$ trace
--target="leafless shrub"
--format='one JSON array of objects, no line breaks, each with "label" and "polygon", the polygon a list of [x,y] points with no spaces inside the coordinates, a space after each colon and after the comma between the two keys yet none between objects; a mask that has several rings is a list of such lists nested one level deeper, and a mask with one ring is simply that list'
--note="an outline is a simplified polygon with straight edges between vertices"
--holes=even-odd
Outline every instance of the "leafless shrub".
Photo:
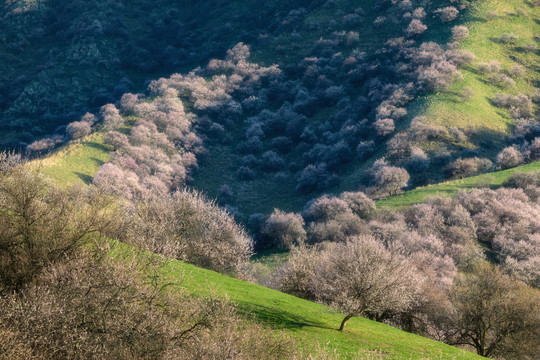
[{"label": "leafless shrub", "polygon": [[363,192],[343,192],[340,196],[341,200],[345,201],[354,214],[362,218],[365,218],[371,213],[375,210],[375,202],[364,194]]},{"label": "leafless shrub", "polygon": [[477,64],[477,67],[480,72],[485,73],[491,74],[500,72],[501,71],[501,67],[499,62],[495,60],[493,60],[488,63],[482,62],[481,62]]},{"label": "leafless shrub", "polygon": [[430,165],[430,161],[428,155],[421,149],[417,147],[413,147],[411,151],[409,159],[408,166],[412,171],[416,172],[420,172],[426,170]]},{"label": "leafless shrub", "polygon": [[529,159],[534,160],[540,160],[540,138],[536,136],[536,138],[532,140],[529,146],[528,151]]},{"label": "leafless shrub", "polygon": [[373,125],[377,133],[377,135],[382,136],[386,136],[392,133],[395,129],[394,120],[389,118],[383,118],[385,119],[380,119],[374,122]]},{"label": "leafless shrub", "polygon": [[427,30],[427,26],[422,23],[421,20],[417,19],[413,19],[409,24],[406,30],[406,34],[409,36],[414,36],[419,35],[426,31]]},{"label": "leafless shrub", "polygon": [[31,153],[39,153],[48,151],[52,150],[55,146],[62,143],[63,141],[63,137],[58,135],[54,135],[56,136],[48,137],[35,141],[29,145],[28,146],[26,150]]},{"label": "leafless shrub", "polygon": [[412,15],[414,19],[422,20],[425,18],[426,14],[425,10],[421,7],[417,7],[413,12]]},{"label": "leafless shrub", "polygon": [[528,96],[521,94],[514,96],[509,95],[505,94],[498,93],[494,95],[493,101],[496,106],[508,108],[512,117],[517,118],[527,118],[532,117],[533,113],[533,107],[531,99]]},{"label": "leafless shrub", "polygon": [[95,115],[92,114],[87,112],[81,117],[80,121],[89,123],[91,127],[96,122],[96,118]]},{"label": "leafless shrub", "polygon": [[517,78],[521,77],[525,75],[526,71],[524,67],[518,64],[513,64],[511,68],[509,70],[509,74],[513,77],[517,77]]},{"label": "leafless shrub", "polygon": [[475,175],[481,173],[485,172],[491,168],[492,164],[489,159],[483,158],[474,157],[472,158],[460,158],[454,161],[447,166],[445,170],[449,173],[451,177],[456,178],[462,178]]},{"label": "leafless shrub", "polygon": [[136,106],[139,102],[139,95],[137,94],[127,93],[122,96],[120,103],[121,110],[127,115],[129,115],[134,114],[136,110]]},{"label": "leafless shrub", "polygon": [[277,247],[290,249],[294,246],[303,245],[306,239],[306,232],[304,228],[304,220],[300,214],[290,213],[285,213],[276,209],[265,222],[262,231],[262,235],[269,238],[271,242]]},{"label": "leafless shrub", "polygon": [[123,120],[117,108],[112,104],[108,104],[100,107],[100,115],[102,119],[104,128],[109,130],[113,130],[118,128],[123,122]]},{"label": "leafless shrub", "polygon": [[533,173],[517,172],[508,178],[503,184],[503,186],[507,187],[524,189],[537,186],[539,179],[537,175]]},{"label": "leafless shrub", "polygon": [[452,36],[455,41],[458,41],[466,39],[469,35],[469,29],[465,26],[460,25],[458,26],[454,26],[452,29]]},{"label": "leafless shrub", "polygon": [[490,75],[488,79],[491,84],[497,85],[501,87],[506,88],[515,86],[515,81],[507,75],[499,73],[495,73]]},{"label": "leafless shrub", "polygon": [[58,189],[42,175],[20,164],[0,174],[0,250],[0,288],[8,289],[19,289],[34,279],[45,267],[62,259],[66,256],[76,251],[93,237],[118,235],[121,222],[114,210],[114,199],[95,189],[87,190],[77,187],[65,191]]},{"label": "leafless shrub", "polygon": [[504,148],[498,155],[497,158],[497,163],[500,168],[505,169],[518,166],[523,162],[523,157],[519,150],[512,146]]},{"label": "leafless shrub", "polygon": [[442,22],[449,22],[455,19],[459,13],[459,12],[455,7],[451,6],[447,7],[446,7],[438,9],[434,12],[438,15]]},{"label": "leafless shrub", "polygon": [[407,186],[410,178],[409,174],[405,169],[398,167],[388,165],[383,161],[377,161],[372,168],[373,176],[373,183],[376,188],[376,190],[382,193],[387,193],[390,195],[397,194],[399,190]]},{"label": "leafless shrub", "polygon": [[351,211],[348,204],[344,199],[340,199],[336,197],[331,197],[324,195],[307,203],[302,213],[303,217],[309,222],[318,221],[325,221],[334,219],[341,215],[345,213],[350,213]]},{"label": "leafless shrub", "polygon": [[505,44],[515,44],[519,38],[518,37],[518,36],[512,33],[502,33],[496,40],[499,42]]},{"label": "leafless shrub", "polygon": [[315,298],[313,291],[312,277],[320,257],[320,248],[314,247],[296,247],[292,248],[286,263],[278,266],[272,275],[268,285],[283,292],[309,300],[314,300]]},{"label": "leafless shrub", "polygon": [[498,13],[494,11],[488,11],[485,16],[488,21],[490,21],[494,20],[499,17]]},{"label": "leafless shrub", "polygon": [[83,137],[87,135],[91,132],[91,127],[90,123],[83,121],[76,121],[67,125],[66,129],[68,136],[72,139],[78,139]]},{"label": "leafless shrub", "polygon": [[109,131],[106,135],[104,139],[105,143],[112,146],[115,151],[126,147],[129,146],[129,141],[128,137],[124,134],[114,131]]},{"label": "leafless shrub", "polygon": [[166,194],[135,202],[135,206],[128,209],[131,217],[131,224],[127,232],[128,240],[139,247],[160,253],[206,268],[229,274],[237,274],[243,263],[248,260],[252,253],[252,243],[244,231],[227,212],[205,198],[199,193],[182,190],[170,195]]}]

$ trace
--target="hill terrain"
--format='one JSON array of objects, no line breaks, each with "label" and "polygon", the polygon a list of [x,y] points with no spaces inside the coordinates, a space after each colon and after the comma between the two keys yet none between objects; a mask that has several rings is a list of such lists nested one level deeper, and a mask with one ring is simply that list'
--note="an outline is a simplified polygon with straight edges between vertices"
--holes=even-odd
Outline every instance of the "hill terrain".
[{"label": "hill terrain", "polygon": [[[253,213],[269,213],[275,208],[297,212],[308,201],[322,192],[336,193],[367,188],[373,185],[372,172],[375,160],[385,157],[391,164],[407,169],[412,176],[409,188],[443,181],[448,175],[447,169],[455,159],[476,157],[494,162],[501,149],[510,144],[522,145],[507,109],[495,106],[494,97],[497,93],[533,97],[538,77],[538,57],[535,34],[538,11],[534,4],[521,0],[464,2],[452,7],[444,2],[392,4],[388,2],[338,0],[311,3],[271,1],[263,6],[255,2],[205,3],[205,9],[196,8],[189,2],[155,4],[148,19],[162,19],[156,22],[143,20],[149,5],[142,1],[133,7],[117,2],[118,12],[99,2],[89,4],[56,2],[51,1],[5,6],[3,16],[7,19],[5,33],[19,31],[20,36],[4,36],[5,57],[19,53],[20,62],[4,62],[4,119],[6,140],[20,138],[28,144],[35,134],[50,134],[89,110],[95,112],[104,103],[117,101],[127,91],[142,92],[144,82],[177,72],[185,73],[199,65],[203,78],[228,73],[222,70],[205,68],[211,58],[224,59],[227,50],[242,41],[251,47],[249,62],[258,66],[278,65],[282,75],[271,84],[259,84],[260,88],[242,91],[227,89],[232,101],[242,105],[242,113],[221,116],[213,109],[192,107],[193,98],[183,98],[186,109],[201,118],[207,116],[226,131],[226,139],[217,139],[196,121],[193,126],[205,143],[205,156],[200,158],[199,171],[195,172],[192,185],[214,198],[225,185],[233,194],[226,205],[245,221]],[[29,66],[36,61],[23,61],[26,54],[39,53],[54,46],[50,56],[33,59],[57,65],[61,54],[75,54],[82,45],[95,52],[96,61],[86,60],[85,72],[78,71],[77,56],[59,66],[40,65],[37,71]],[[251,96],[263,102],[251,111],[244,102]],[[426,25],[416,33],[408,28],[412,19]],[[280,129],[279,121],[294,121],[297,128]],[[33,114],[42,114],[41,127],[32,127]],[[26,30],[30,21],[42,24],[35,33]],[[464,27],[467,35],[452,36],[452,28]],[[444,17],[441,9],[452,8],[457,12]],[[448,63],[448,69],[438,68],[434,61]],[[58,16],[57,11],[70,11],[71,17]],[[63,84],[64,79],[78,79],[73,85]],[[254,135],[254,125],[261,126],[262,134]],[[484,164],[477,172],[488,172],[491,167]],[[530,110],[529,117],[538,110],[535,104]],[[39,52],[29,52],[37,46],[44,47]],[[57,18],[52,26],[46,19]],[[528,130],[527,141],[535,135]],[[224,31],[211,33],[217,26]],[[59,27],[71,30],[57,33]],[[403,64],[398,70],[392,63]],[[141,32],[133,30],[143,24]],[[45,99],[38,103],[32,97]],[[22,74],[16,82],[15,73]],[[267,118],[274,117],[272,126]]]},{"label": "hill terrain", "polygon": [[530,360],[538,350],[540,266],[540,69],[538,0],[394,0],[240,1],[93,1],[40,0],[0,2],[0,149],[14,149],[0,154],[0,305],[8,309],[0,318],[0,358],[57,357],[179,358],[260,358],[262,353],[279,358],[341,359],[473,359],[487,357]]},{"label": "hill terrain", "polygon": [[300,339],[303,347],[310,348],[320,345],[327,346],[330,352],[336,352],[345,358],[353,357],[359,353],[360,358],[387,359],[479,359],[483,357],[458,349],[375,322],[363,318],[352,319],[345,334],[335,331],[343,317],[321,305],[301,299],[267,288],[235,279],[213,272],[175,261],[171,262],[167,270],[174,277],[182,273],[186,276],[181,286],[199,295],[206,296],[211,294],[226,298],[235,303],[239,309],[254,317],[258,321],[275,329],[283,329],[294,337]]}]

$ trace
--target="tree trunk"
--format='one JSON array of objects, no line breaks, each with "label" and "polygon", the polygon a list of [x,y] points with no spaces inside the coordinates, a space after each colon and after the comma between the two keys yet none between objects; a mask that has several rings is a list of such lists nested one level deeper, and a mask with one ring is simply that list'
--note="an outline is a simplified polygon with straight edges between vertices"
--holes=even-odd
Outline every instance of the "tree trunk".
[{"label": "tree trunk", "polygon": [[353,317],[354,316],[350,314],[346,316],[341,323],[339,330],[339,331],[343,331],[345,324],[349,319]]}]

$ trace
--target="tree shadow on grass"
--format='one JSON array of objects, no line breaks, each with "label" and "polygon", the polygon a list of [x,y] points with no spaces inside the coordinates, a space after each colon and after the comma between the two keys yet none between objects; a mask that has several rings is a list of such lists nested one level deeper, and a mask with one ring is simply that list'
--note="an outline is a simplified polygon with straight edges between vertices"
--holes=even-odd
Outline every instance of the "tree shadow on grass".
[{"label": "tree shadow on grass", "polygon": [[276,327],[290,329],[300,329],[306,327],[314,327],[332,329],[323,322],[310,320],[298,315],[272,307],[257,305],[239,304],[238,309],[242,312],[246,313],[260,321]]},{"label": "tree shadow on grass", "polygon": [[84,144],[92,148],[105,152],[109,152],[112,150],[107,146],[106,145],[91,141],[87,141],[89,142],[85,142]]},{"label": "tree shadow on grass", "polygon": [[468,135],[470,140],[478,149],[482,149],[485,152],[492,153],[500,151],[504,148],[507,143],[508,139],[508,135],[503,132],[485,128],[481,128],[472,132]]},{"label": "tree shadow on grass", "polygon": [[74,173],[87,185],[90,185],[93,181],[93,177],[86,174],[81,173],[77,172]]},{"label": "tree shadow on grass", "polygon": [[97,164],[97,165],[101,167],[103,165],[104,165],[105,162],[99,159],[93,157],[89,159],[93,161]]}]

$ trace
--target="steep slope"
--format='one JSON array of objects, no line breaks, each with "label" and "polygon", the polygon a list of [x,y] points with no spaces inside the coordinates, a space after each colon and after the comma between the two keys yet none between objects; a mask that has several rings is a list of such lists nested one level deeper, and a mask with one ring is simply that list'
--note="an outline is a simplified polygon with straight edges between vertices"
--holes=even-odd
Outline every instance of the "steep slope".
[{"label": "steep slope", "polygon": [[[255,178],[248,181],[239,181],[237,171],[246,159],[233,147],[246,139],[245,122],[236,122],[234,130],[230,134],[233,138],[232,144],[210,144],[209,159],[196,177],[196,186],[216,197],[221,187],[227,184],[235,198],[229,205],[245,215],[257,212],[268,213],[274,208],[295,212],[322,190],[298,191],[300,176],[293,174],[311,161],[328,164],[332,155],[340,151],[341,163],[334,168],[325,168],[330,177],[337,173],[337,180],[324,187],[323,192],[339,193],[369,186],[371,181],[369,170],[375,160],[384,156],[395,165],[406,168],[412,176],[411,187],[440,182],[449,176],[444,169],[458,158],[482,157],[495,163],[497,153],[504,147],[515,142],[522,147],[520,134],[512,136],[514,120],[505,107],[497,107],[493,101],[496,93],[533,96],[538,80],[539,59],[536,47],[535,29],[538,29],[538,8],[528,2],[510,0],[501,2],[485,1],[459,4],[440,2],[420,3],[428,13],[424,21],[429,29],[415,39],[418,45],[425,42],[424,53],[415,56],[428,57],[442,50],[431,42],[441,45],[456,57],[456,49],[471,57],[460,70],[462,78],[448,87],[435,88],[405,105],[406,115],[394,120],[396,131],[388,137],[373,136],[373,130],[363,130],[354,135],[362,146],[374,140],[374,149],[366,151],[364,147],[339,149],[326,138],[319,138],[324,155],[312,156],[318,144],[309,143],[310,154],[299,149],[284,155],[284,165],[278,172],[256,171]],[[379,3],[335,1],[333,7],[324,6],[306,15],[291,34],[282,34],[261,48],[255,48],[250,59],[264,64],[279,63],[289,73],[297,70],[292,64],[304,57],[315,63],[321,56],[316,47],[309,47],[316,39],[333,39],[328,33],[333,30],[349,29],[359,34],[359,40],[351,47],[358,51],[364,51],[383,63],[388,39],[403,36],[403,24],[386,19],[381,27],[373,24],[392,11]],[[309,120],[313,127],[337,133],[339,125],[334,124],[342,112],[347,112],[357,125],[363,117],[372,118],[375,108],[369,113],[359,114],[341,104],[333,103],[319,109],[314,105]],[[460,13],[455,21],[441,22],[438,10],[448,5],[456,5]],[[362,6],[362,23],[347,28],[339,16],[355,14],[355,6]],[[455,44],[451,29],[456,26],[467,26],[470,35]],[[347,56],[352,48],[342,44],[324,56]],[[347,82],[356,75],[352,72],[337,80],[326,73],[319,71],[338,85],[351,85]],[[360,86],[355,83],[347,94],[352,99],[363,98]],[[494,59],[502,70],[491,71],[483,69]],[[414,162],[417,153],[425,163],[419,172]],[[264,152],[273,140],[267,138],[263,140]],[[489,21],[490,11],[497,11],[498,17]],[[340,133],[337,139],[346,139],[350,134]],[[527,139],[531,140],[535,136],[530,132]],[[487,166],[482,172],[493,170]],[[533,104],[533,115],[538,107]]]},{"label": "steep slope", "polygon": [[[468,12],[456,25],[466,26],[469,30],[469,36],[461,42],[459,48],[472,52],[475,56],[474,63],[462,70],[463,80],[456,82],[446,91],[428,95],[412,103],[410,107],[410,116],[424,116],[427,124],[462,130],[467,136],[463,139],[454,139],[449,142],[444,139],[422,145],[427,149],[435,149],[441,145],[458,150],[472,150],[476,154],[494,159],[496,154],[506,143],[511,134],[514,121],[506,109],[495,106],[493,100],[496,93],[504,93],[513,95],[526,94],[531,98],[540,79],[540,60],[537,49],[540,12],[537,5],[529,1],[515,0],[493,1],[487,0],[478,2],[470,2]],[[501,69],[500,73],[509,77],[513,80],[507,84],[498,80],[495,75],[498,71],[485,70],[485,64],[493,61],[497,62]]]},{"label": "steep slope", "polygon": [[[538,8],[518,0],[508,0],[496,4],[489,1],[453,4],[440,0],[432,3],[414,2],[335,1],[310,3],[273,1],[263,6],[254,2],[231,2],[226,5],[208,4],[206,13],[188,1],[169,4],[159,2],[151,11],[151,18],[159,22],[145,22],[140,18],[149,5],[144,1],[133,7],[116,4],[128,12],[109,10],[100,2],[90,5],[69,5],[57,0],[23,8],[4,8],[6,30],[25,29],[31,19],[42,22],[66,6],[75,19],[61,18],[34,36],[26,33],[20,41],[8,36],[3,40],[6,49],[30,54],[33,43],[41,39],[41,50],[55,48],[54,54],[78,54],[81,44],[97,51],[81,73],[77,69],[84,64],[76,57],[60,66],[39,68],[35,76],[26,75],[14,83],[14,73],[28,74],[32,61],[17,65],[5,61],[3,72],[8,83],[3,101],[6,139],[17,139],[16,133],[31,141],[33,132],[49,132],[85,111],[117,99],[127,90],[140,89],[144,80],[175,71],[185,72],[197,64],[205,66],[194,73],[216,87],[224,76],[230,84],[224,90],[230,96],[210,108],[197,108],[193,95],[182,97],[185,107],[199,118],[194,125],[208,151],[200,160],[200,169],[192,185],[216,198],[225,184],[233,194],[227,205],[245,219],[254,212],[270,213],[274,207],[296,212],[310,199],[321,193],[361,189],[372,184],[370,170],[375,160],[385,156],[393,165],[406,168],[412,174],[411,187],[443,181],[446,175],[442,170],[457,157],[481,156],[494,160],[498,151],[510,142],[512,120],[506,109],[493,106],[495,92],[532,95],[537,77],[538,58],[534,36]],[[280,74],[255,86],[251,83],[233,84],[242,70],[216,67],[217,61],[206,65],[209,57],[224,58],[226,50],[240,39],[251,45],[250,63],[260,67],[278,63]],[[461,23],[469,27],[469,37],[452,44],[451,28]],[[64,75],[86,85],[85,91],[62,83]],[[87,105],[81,105],[97,85],[104,88],[115,86],[92,97]],[[486,70],[491,60],[499,61],[503,70]],[[210,131],[216,127],[226,133],[226,137],[216,138]],[[493,8],[500,16],[487,22],[486,13]],[[463,79],[451,85],[452,79],[460,77],[454,68],[460,64]],[[423,171],[415,171],[415,160],[420,155]],[[442,9],[450,9],[456,12],[444,20]],[[78,103],[67,117],[61,114],[73,103]],[[219,34],[212,33],[219,22],[225,24]],[[37,113],[44,120],[31,129]],[[71,30],[55,32],[59,22]],[[415,20],[427,26],[410,30]],[[55,57],[47,60],[53,65],[59,60]],[[60,98],[51,101],[49,92]],[[112,26],[115,18],[121,27]],[[133,31],[144,22],[140,32]]]},{"label": "steep slope", "polygon": [[36,1],[5,1],[0,3],[0,147],[22,147],[79,117],[89,110],[93,111],[106,103],[117,101],[122,94],[128,91],[142,91],[147,81],[176,72],[185,71],[207,62],[211,57],[223,57],[226,50],[241,41],[255,43],[259,34],[273,35],[282,32],[281,19],[297,6],[316,7],[319,2],[277,0],[263,3],[256,1],[207,1],[203,3],[190,0],[162,1],[90,1],[40,0]]},{"label": "steep slope", "polygon": [[237,304],[238,308],[253,316],[257,320],[275,329],[283,329],[294,337],[298,338],[306,348],[314,347],[317,342],[342,355],[346,358],[358,353],[367,358],[396,359],[478,359],[483,358],[474,354],[431,340],[395,329],[389,326],[361,318],[352,319],[343,333],[335,331],[343,317],[321,305],[301,299],[250,283],[245,282],[176,261],[172,261],[169,266],[170,275],[174,277],[184,273],[186,280],[181,284],[187,289],[197,294],[205,296],[213,294],[219,297],[224,297]]}]

